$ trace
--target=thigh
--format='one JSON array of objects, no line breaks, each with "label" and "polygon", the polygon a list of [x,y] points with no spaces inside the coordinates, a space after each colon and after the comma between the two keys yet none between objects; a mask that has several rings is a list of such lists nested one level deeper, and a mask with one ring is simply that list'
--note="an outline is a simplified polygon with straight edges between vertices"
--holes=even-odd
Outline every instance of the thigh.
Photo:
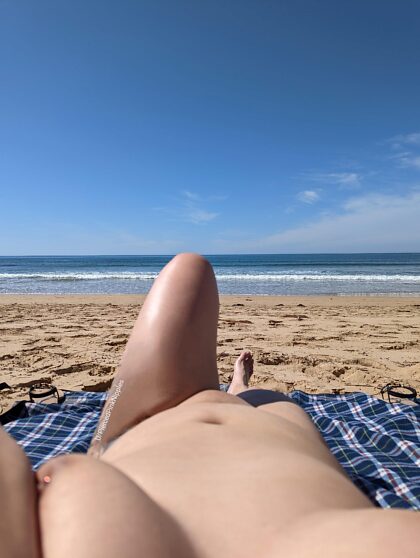
[{"label": "thigh", "polygon": [[28,460],[22,450],[14,440],[0,427],[0,538],[1,542],[0,551],[0,558],[8,558],[22,555],[22,549],[25,549],[25,555],[29,558],[36,558],[40,556],[36,510],[36,493],[35,480]]},{"label": "thigh", "polygon": [[369,558],[418,558],[420,542],[420,516],[414,512],[406,510],[389,510],[373,508],[367,509],[359,509],[355,505],[355,509],[338,509],[326,512],[320,512],[304,518],[293,525],[278,540],[267,558],[277,558],[284,555],[293,558],[354,558],[358,557]]},{"label": "thigh", "polygon": [[173,259],[160,273],[144,303],[129,339],[99,424],[99,429],[93,439],[91,452],[146,418],[176,405],[196,393],[206,389],[219,389],[216,356],[216,346],[218,311],[218,297],[215,277],[210,264],[203,258],[194,254],[181,254]]}]

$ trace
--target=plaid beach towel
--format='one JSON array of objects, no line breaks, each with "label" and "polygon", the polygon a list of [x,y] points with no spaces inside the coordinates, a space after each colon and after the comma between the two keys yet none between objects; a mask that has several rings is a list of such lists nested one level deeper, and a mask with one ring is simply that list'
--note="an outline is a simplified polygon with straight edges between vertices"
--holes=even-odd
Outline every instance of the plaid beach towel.
[{"label": "plaid beach towel", "polygon": [[[339,395],[315,395],[297,391],[289,394],[310,416],[330,449],[352,480],[370,499],[376,505],[383,508],[400,508],[420,510],[420,405],[391,404],[363,393]],[[52,457],[62,454],[87,451],[95,430],[107,393],[66,392],[66,398],[63,404],[48,404],[27,403],[26,408],[27,416],[6,424],[5,428],[26,452],[35,470]]]}]

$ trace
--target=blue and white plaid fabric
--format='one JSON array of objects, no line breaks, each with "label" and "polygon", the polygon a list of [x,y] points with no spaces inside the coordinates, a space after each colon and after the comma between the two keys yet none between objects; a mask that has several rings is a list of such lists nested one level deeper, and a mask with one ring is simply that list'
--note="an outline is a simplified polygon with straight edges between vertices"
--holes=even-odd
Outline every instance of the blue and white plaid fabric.
[{"label": "blue and white plaid fabric", "polygon": [[80,392],[65,391],[65,402],[58,404],[26,403],[26,409],[29,416],[7,423],[4,428],[18,443],[22,447],[32,464],[34,470],[38,469],[42,464],[51,458],[59,455],[78,452],[86,453],[88,449],[93,436],[105,401],[108,393]]},{"label": "blue and white plaid fabric", "polygon": [[[391,404],[362,393],[339,395],[312,395],[296,391],[289,394],[311,417],[332,452],[355,484],[378,506],[384,508],[402,508],[420,510],[420,405]],[[94,433],[106,395],[106,393],[66,392],[66,401],[61,404],[27,404],[28,417],[6,424],[5,429],[12,435],[25,451],[35,469],[55,455],[76,452],[86,452]]]},{"label": "blue and white plaid fabric", "polygon": [[300,391],[296,391],[289,395],[309,414],[329,448],[351,479],[371,500],[375,504],[383,508],[402,508],[420,510],[420,405],[392,404],[362,393],[339,395],[310,395]]}]

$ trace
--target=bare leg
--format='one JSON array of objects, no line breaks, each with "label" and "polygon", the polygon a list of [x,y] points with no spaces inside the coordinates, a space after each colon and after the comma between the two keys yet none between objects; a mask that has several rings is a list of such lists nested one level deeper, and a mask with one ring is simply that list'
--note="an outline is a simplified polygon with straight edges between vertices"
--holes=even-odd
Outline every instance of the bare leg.
[{"label": "bare leg", "polygon": [[41,556],[36,513],[36,494],[34,477],[31,470],[29,462],[23,451],[13,439],[0,426],[0,538],[1,542],[0,549],[0,558],[10,558],[18,556],[24,556],[28,558],[36,558]]},{"label": "bare leg", "polygon": [[118,371],[92,443],[93,448],[106,443],[140,421],[161,411],[176,405],[202,390],[219,389],[216,359],[216,344],[219,303],[215,277],[209,262],[200,256],[193,254],[182,254],[175,257],[160,273],[144,303],[129,339]]},{"label": "bare leg", "polygon": [[253,359],[251,351],[242,351],[235,363],[233,376],[231,384],[228,389],[228,393],[235,395],[242,392],[247,390],[249,386],[249,381],[253,373]]}]

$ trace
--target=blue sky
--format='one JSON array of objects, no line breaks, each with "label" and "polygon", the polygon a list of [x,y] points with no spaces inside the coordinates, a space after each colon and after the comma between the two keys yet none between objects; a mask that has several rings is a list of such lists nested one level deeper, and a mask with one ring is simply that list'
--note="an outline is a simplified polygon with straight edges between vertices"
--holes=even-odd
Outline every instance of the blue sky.
[{"label": "blue sky", "polygon": [[420,251],[420,3],[416,0],[125,0],[0,0],[0,204],[0,255],[65,254],[169,254],[184,250],[212,253]]}]

